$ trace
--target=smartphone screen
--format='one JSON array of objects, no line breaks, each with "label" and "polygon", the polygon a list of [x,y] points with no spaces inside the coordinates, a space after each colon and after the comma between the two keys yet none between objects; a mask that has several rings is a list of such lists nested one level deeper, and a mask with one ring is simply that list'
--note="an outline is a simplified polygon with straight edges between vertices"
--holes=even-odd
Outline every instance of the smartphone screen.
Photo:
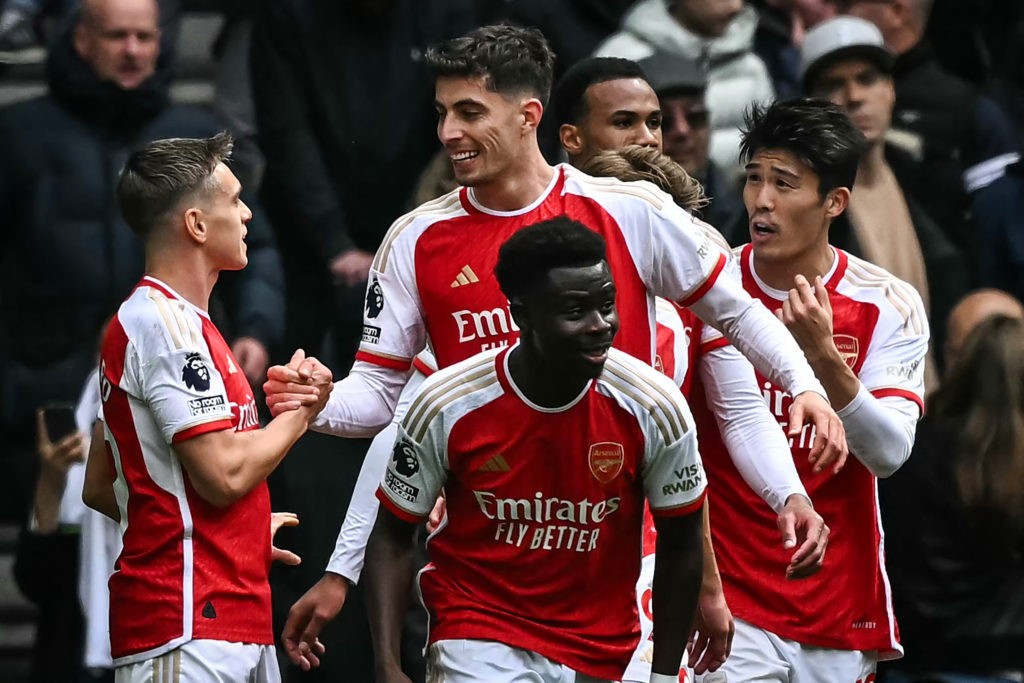
[{"label": "smartphone screen", "polygon": [[45,427],[49,438],[51,442],[56,442],[76,431],[77,427],[75,420],[75,414],[74,407],[69,404],[48,404],[43,407]]}]

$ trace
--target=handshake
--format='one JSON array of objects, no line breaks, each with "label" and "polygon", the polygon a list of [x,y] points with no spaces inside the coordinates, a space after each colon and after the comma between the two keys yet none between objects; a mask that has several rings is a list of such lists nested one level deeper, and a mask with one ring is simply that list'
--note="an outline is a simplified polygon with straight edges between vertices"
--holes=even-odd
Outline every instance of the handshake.
[{"label": "handshake", "polygon": [[331,370],[314,357],[306,357],[303,349],[297,349],[286,366],[276,365],[269,368],[267,374],[268,378],[263,387],[268,407],[274,417],[289,411],[303,409],[308,411],[310,420],[320,413],[326,403],[333,388],[333,378]]}]

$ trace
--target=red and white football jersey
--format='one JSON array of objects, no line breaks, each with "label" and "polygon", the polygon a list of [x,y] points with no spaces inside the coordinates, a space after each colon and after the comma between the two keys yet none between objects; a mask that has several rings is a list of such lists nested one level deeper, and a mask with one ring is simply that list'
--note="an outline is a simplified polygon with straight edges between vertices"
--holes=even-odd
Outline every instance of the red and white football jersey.
[{"label": "red and white football jersey", "polygon": [[[839,474],[814,473],[807,457],[814,438],[812,425],[790,441],[795,464],[815,507],[832,530],[824,567],[811,577],[795,581],[785,580],[784,572],[792,552],[779,545],[775,514],[744,482],[721,442],[715,418],[697,402],[693,407],[701,437],[701,452],[714,487],[710,504],[712,535],[728,603],[735,616],[775,634],[805,644],[837,649],[877,651],[882,659],[901,654],[885,565],[875,476],[855,457],[850,457]],[[926,315],[920,297],[914,289],[882,269],[837,249],[832,271],[823,277],[833,311],[834,339],[840,352],[867,390],[877,397],[897,397],[923,407],[923,362],[928,342]],[[780,308],[787,292],[772,289],[758,279],[752,268],[752,246],[737,250],[745,289],[774,311]],[[785,430],[792,397],[757,374],[768,406]]]},{"label": "red and white football jersey", "polygon": [[268,574],[270,559],[270,504],[266,484],[262,484],[235,503],[220,509],[204,501],[196,492],[171,445],[211,431],[232,429],[240,431],[259,428],[257,409],[251,389],[232,352],[208,316],[154,278],[145,277],[122,305],[105,333],[101,351],[101,389],[106,435],[116,473],[114,489],[122,520],[123,548],[110,581],[110,633],[113,658],[118,666],[154,657],[195,638],[273,645]]},{"label": "red and white football jersey", "polygon": [[448,516],[427,544],[430,561],[418,580],[430,621],[429,642],[447,639],[487,639],[530,650],[589,675],[619,681],[638,640],[635,586],[641,559],[641,525],[645,496],[656,515],[682,515],[700,508],[706,484],[688,408],[671,382],[644,363],[613,348],[601,377],[589,383],[577,398],[560,409],[540,408],[525,398],[508,376],[508,348],[483,353],[433,375],[424,384],[404,420],[377,498],[395,515],[415,523],[427,515],[444,486]]},{"label": "red and white football jersey", "polygon": [[377,253],[369,277],[363,335],[357,359],[404,370],[428,342],[442,368],[485,350],[510,345],[519,335],[493,272],[501,244],[522,227],[565,214],[601,234],[607,242],[608,259],[617,289],[617,305],[622,325],[614,345],[639,359],[654,362],[654,294],[689,305],[711,288],[729,257],[719,246],[721,237],[711,228],[674,204],[670,197],[646,182],[625,183],[611,178],[593,178],[565,165],[556,167],[550,187],[531,205],[515,212],[497,212],[479,205],[471,188],[460,188],[396,220]]}]

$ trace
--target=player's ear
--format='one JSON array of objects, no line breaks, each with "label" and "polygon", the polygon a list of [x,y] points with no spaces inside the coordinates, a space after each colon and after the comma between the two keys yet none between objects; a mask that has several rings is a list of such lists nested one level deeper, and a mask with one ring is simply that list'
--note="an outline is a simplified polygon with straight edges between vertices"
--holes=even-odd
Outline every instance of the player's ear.
[{"label": "player's ear", "polygon": [[531,130],[536,131],[539,126],[543,114],[544,108],[539,99],[535,98],[530,98],[523,101],[521,108],[521,114],[523,117],[523,124],[524,132]]},{"label": "player's ear", "polygon": [[571,124],[562,124],[559,129],[559,139],[562,146],[570,157],[576,156],[582,153],[583,145],[578,126]]},{"label": "player's ear", "polygon": [[521,333],[529,330],[532,326],[531,322],[527,313],[527,307],[523,305],[522,300],[516,297],[509,301],[509,308],[512,319],[516,326],[520,329]]},{"label": "player's ear", "polygon": [[845,187],[839,187],[830,191],[826,199],[826,214],[829,219],[833,220],[843,213],[849,204],[851,194],[849,189]]},{"label": "player's ear", "polygon": [[199,244],[205,244],[208,237],[208,233],[205,225],[202,219],[203,218],[202,211],[196,207],[187,208],[183,214],[185,230],[189,238]]}]

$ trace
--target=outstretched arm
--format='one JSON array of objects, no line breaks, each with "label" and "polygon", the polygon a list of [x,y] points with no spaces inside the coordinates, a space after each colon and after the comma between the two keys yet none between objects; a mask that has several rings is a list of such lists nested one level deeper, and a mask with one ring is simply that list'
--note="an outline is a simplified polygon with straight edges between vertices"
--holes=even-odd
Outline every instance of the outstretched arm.
[{"label": "outstretched arm", "polygon": [[415,525],[402,520],[382,506],[367,547],[367,564],[369,569],[365,579],[368,613],[375,654],[375,667],[377,680],[384,682],[402,682],[410,680],[401,672],[400,648],[402,623],[407,606],[409,590],[414,573],[413,560]]},{"label": "outstretched arm", "polygon": [[652,683],[678,680],[687,635],[697,610],[698,596],[701,586],[703,559],[703,506],[699,510],[683,516],[673,517],[655,517],[657,536],[652,600],[654,628],[654,647],[652,667]]}]

